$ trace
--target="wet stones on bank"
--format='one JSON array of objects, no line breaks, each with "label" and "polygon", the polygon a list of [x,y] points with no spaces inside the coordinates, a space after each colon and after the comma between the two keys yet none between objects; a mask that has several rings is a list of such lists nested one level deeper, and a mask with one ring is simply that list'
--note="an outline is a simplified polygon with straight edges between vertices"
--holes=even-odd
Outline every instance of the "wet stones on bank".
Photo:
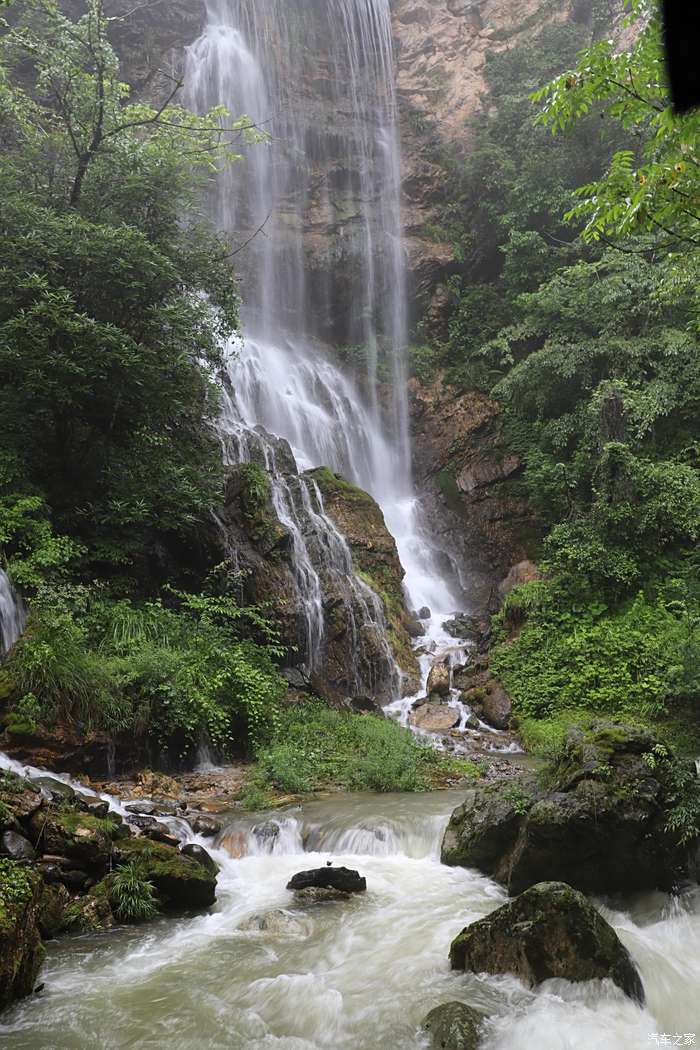
[{"label": "wet stones on bank", "polygon": [[[5,771],[0,772],[0,996],[0,1008],[33,992],[44,953],[43,940],[67,933],[93,933],[119,923],[151,917],[158,912],[206,908],[214,903],[218,867],[201,846],[189,845],[180,849],[178,840],[153,817],[134,815],[134,826],[109,809],[108,804],[94,795],[82,794],[62,782],[47,776],[33,780]],[[153,819],[153,827],[138,822]]]}]

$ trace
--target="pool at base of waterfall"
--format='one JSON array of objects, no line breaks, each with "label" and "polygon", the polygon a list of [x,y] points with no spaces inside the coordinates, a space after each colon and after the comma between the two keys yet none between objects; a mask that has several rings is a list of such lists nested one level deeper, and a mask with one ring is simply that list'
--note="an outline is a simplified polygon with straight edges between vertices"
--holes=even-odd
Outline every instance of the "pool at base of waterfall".
[{"label": "pool at base of waterfall", "polygon": [[[41,993],[16,1005],[0,1017],[0,1044],[7,1050],[157,1050],[385,1050],[412,1050],[429,1046],[420,1023],[434,1005],[460,999],[486,1013],[482,1050],[635,1050],[652,1045],[655,1034],[700,1034],[700,893],[697,887],[677,898],[651,893],[602,909],[639,966],[648,999],[643,1011],[608,981],[575,985],[552,980],[533,992],[509,977],[479,977],[449,972],[447,955],[451,940],[464,925],[483,916],[506,900],[502,887],[472,871],[442,866],[437,859],[442,830],[462,791],[419,795],[337,796],[287,811],[236,819],[226,834],[248,842],[249,853],[236,860],[221,845],[215,854],[221,866],[217,905],[210,913],[50,943]],[[295,872],[330,862],[359,870],[367,879],[367,892],[343,901],[300,902],[284,887]],[[268,825],[268,834],[259,835],[260,823]]]}]

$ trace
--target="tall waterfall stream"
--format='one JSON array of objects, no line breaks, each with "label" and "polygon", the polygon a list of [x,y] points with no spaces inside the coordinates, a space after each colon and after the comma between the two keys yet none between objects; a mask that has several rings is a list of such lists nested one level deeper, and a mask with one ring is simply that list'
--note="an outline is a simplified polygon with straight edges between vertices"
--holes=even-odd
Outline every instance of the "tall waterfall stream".
[{"label": "tall waterfall stream", "polygon": [[[574,985],[554,980],[531,992],[511,978],[469,978],[449,972],[446,952],[455,933],[505,900],[503,890],[486,877],[438,863],[440,837],[461,791],[412,796],[339,796],[275,815],[277,838],[261,843],[251,819],[234,818],[214,852],[221,867],[217,905],[209,913],[50,944],[42,994],[17,1004],[0,1018],[0,1043],[9,1050],[156,1050],[406,1050],[428,1045],[419,1022],[434,1004],[462,998],[489,1014],[483,1050],[629,1050],[649,1046],[653,1033],[700,1032],[700,893],[697,888],[678,898],[650,894],[603,908],[640,968],[648,999],[642,1010],[607,981]],[[299,468],[326,465],[373,493],[399,546],[410,602],[431,609],[430,637],[445,646],[442,620],[467,604],[468,584],[427,534],[411,483],[403,348],[407,314],[400,208],[400,155],[388,0],[208,0],[208,26],[187,55],[188,102],[202,111],[222,101],[233,114],[244,113],[270,131],[270,143],[247,148],[245,160],[222,176],[211,203],[220,227],[242,238],[262,225],[243,267],[244,339],[231,352],[221,439],[230,462],[260,459],[272,474],[276,512],[292,536],[297,588],[305,610],[307,661],[313,666],[323,633],[320,550],[334,572],[353,580],[348,547],[324,512],[320,493],[303,479],[293,485],[277,466],[274,437],[288,440]],[[328,859],[357,868],[367,877],[368,894],[350,901],[301,906],[284,888],[295,870],[325,864]],[[310,269],[302,234],[335,215],[336,251],[328,256],[324,272]],[[0,572],[0,646],[6,650],[22,628],[23,612],[4,573]],[[308,53],[318,57],[325,106],[296,104],[290,86],[311,81]],[[355,614],[383,631],[380,602],[357,577],[351,584]],[[366,374],[351,379],[324,348],[335,343],[362,347]],[[353,271],[352,298],[339,321],[333,308],[348,272]],[[244,835],[249,855],[234,860],[225,848],[227,836]],[[264,929],[250,918],[276,912]],[[405,704],[394,684],[395,706]]]}]

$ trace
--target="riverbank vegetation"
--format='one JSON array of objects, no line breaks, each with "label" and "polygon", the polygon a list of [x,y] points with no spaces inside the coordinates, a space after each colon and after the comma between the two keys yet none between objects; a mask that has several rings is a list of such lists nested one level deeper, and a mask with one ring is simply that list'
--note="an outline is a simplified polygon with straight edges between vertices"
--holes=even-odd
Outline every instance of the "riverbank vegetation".
[{"label": "riverbank vegetation", "polygon": [[368,715],[359,716],[330,709],[319,701],[285,706],[275,737],[257,751],[257,767],[243,802],[250,808],[260,808],[272,791],[297,794],[334,789],[386,792],[422,791],[478,776],[480,771],[473,763],[447,755],[420,741],[408,730],[389,719]]},{"label": "riverbank vegetation", "polygon": [[489,102],[475,129],[477,149],[450,170],[458,193],[446,211],[446,226],[464,263],[450,287],[453,301],[448,337],[422,353],[454,385],[491,394],[503,406],[505,439],[525,464],[521,484],[542,529],[540,560],[544,578],[515,590],[499,617],[491,667],[503,678],[521,718],[562,720],[564,713],[592,710],[638,720],[673,721],[683,714],[697,730],[700,648],[700,463],[697,440],[700,406],[698,268],[700,189],[696,152],[700,117],[674,117],[667,95],[657,5],[635,0],[627,14],[634,40],[629,55],[594,29],[594,44],[577,56],[572,51],[574,26],[549,26],[533,44],[496,55],[488,64]]}]

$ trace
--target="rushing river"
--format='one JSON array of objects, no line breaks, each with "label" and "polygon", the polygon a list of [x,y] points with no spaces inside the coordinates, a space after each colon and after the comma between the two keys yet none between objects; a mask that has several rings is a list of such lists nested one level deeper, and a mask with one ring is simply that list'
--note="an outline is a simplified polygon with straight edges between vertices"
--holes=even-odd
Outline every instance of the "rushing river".
[{"label": "rushing river", "polygon": [[[211,913],[53,943],[42,976],[45,990],[2,1015],[0,1046],[11,1050],[117,1050],[166,1047],[172,1050],[405,1050],[427,1046],[419,1022],[433,1005],[459,998],[489,1013],[483,1050],[634,1050],[655,1045],[653,1036],[700,1033],[700,894],[697,889],[675,900],[659,894],[625,902],[618,910],[603,909],[640,967],[649,1003],[642,1011],[611,984],[594,982],[578,985],[553,980],[534,993],[510,978],[482,978],[451,973],[446,959],[450,940],[464,925],[486,914],[504,901],[503,889],[475,872],[444,867],[437,860],[441,832],[460,792],[404,796],[341,796],[272,817],[283,826],[270,855],[261,844],[258,853],[234,860],[221,849],[217,906]],[[284,888],[289,877],[300,869],[324,864],[329,859],[357,868],[367,877],[368,893],[348,901],[299,905]],[[265,930],[245,928],[251,917],[280,910]],[[259,842],[240,819],[229,834]]]}]

